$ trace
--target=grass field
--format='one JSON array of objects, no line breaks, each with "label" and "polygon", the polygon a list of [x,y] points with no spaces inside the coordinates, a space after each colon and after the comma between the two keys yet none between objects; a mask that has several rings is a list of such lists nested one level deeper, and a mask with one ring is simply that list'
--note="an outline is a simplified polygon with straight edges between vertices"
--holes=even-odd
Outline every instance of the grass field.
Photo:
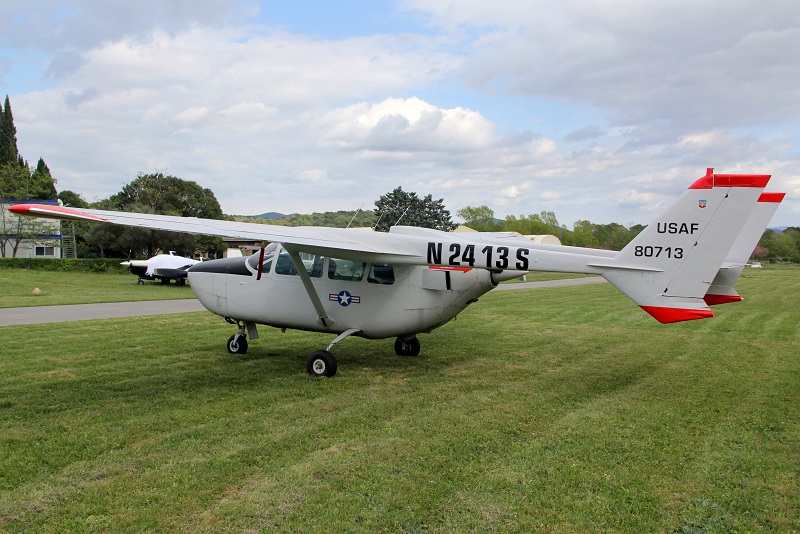
[{"label": "grass field", "polygon": [[324,347],[332,336],[262,329],[262,340],[251,343],[248,355],[230,356],[223,346],[233,327],[207,313],[70,323],[54,332],[53,325],[0,327],[0,528],[8,531],[519,532],[659,532],[800,531],[800,269],[749,270],[737,286],[746,301],[718,307],[713,319],[661,326],[608,284],[489,293],[452,323],[422,338],[423,354],[410,359],[393,355],[392,342],[349,339],[337,346],[339,373],[334,379],[312,379],[303,369],[310,350]]},{"label": "grass field", "polygon": [[[121,274],[115,273],[54,272],[24,269],[0,269],[0,285],[1,291],[0,308],[37,306],[44,305],[85,304],[107,302],[120,302],[190,298],[196,297],[188,286],[178,287],[173,283],[166,285],[156,282],[147,282],[141,286],[137,285],[137,277],[128,273]],[[38,288],[41,294],[33,295],[33,288]]]},{"label": "grass field", "polygon": [[[136,277],[128,273],[121,274],[115,273],[55,272],[24,269],[0,269],[0,308],[23,307],[46,305],[84,304],[110,302],[122,302],[196,298],[189,286],[180,287],[172,283],[165,285],[157,281],[138,285]],[[527,274],[527,281],[539,281],[580,277],[585,275],[543,272]],[[39,294],[33,294],[34,288],[39,288]]]}]

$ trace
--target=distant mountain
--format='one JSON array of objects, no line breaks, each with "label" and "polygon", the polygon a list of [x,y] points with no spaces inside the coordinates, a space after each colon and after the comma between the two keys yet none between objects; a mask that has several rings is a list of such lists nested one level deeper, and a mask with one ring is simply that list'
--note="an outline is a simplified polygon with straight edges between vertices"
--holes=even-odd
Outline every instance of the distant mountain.
[{"label": "distant mountain", "polygon": [[289,215],[276,212],[268,212],[263,214],[255,215],[242,215],[241,217],[253,218],[270,219],[274,219],[285,218],[290,217],[298,213],[288,214]]},{"label": "distant mountain", "polygon": [[284,218],[293,216],[299,214],[297,213],[288,214],[284,214],[277,212],[270,212],[266,213],[254,216],[258,218],[273,219]]},{"label": "distant mountain", "polygon": [[790,228],[787,226],[783,226],[781,227],[777,227],[767,228],[767,230],[771,230],[778,234],[782,234],[787,228]]}]

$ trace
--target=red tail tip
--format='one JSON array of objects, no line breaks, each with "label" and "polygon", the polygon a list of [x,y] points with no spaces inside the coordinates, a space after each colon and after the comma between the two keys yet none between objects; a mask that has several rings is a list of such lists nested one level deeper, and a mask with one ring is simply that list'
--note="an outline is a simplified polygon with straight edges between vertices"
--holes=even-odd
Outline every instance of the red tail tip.
[{"label": "red tail tip", "polygon": [[765,188],[772,175],[742,174],[720,174],[714,173],[714,168],[707,168],[706,175],[702,177],[692,184],[688,189],[710,189],[714,187],[744,187]]},{"label": "red tail tip", "polygon": [[736,302],[742,301],[742,297],[738,295],[725,295],[707,294],[704,296],[704,300],[708,306],[715,305]]},{"label": "red tail tip", "polygon": [[684,321],[701,319],[713,317],[714,313],[709,309],[696,309],[674,308],[651,306],[642,306],[640,307],[661,323],[670,323]]}]

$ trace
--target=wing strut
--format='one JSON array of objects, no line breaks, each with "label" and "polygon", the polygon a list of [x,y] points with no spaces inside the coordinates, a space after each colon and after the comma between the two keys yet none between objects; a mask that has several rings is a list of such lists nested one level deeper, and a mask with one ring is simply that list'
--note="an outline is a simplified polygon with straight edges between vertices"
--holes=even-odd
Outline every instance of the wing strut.
[{"label": "wing strut", "polygon": [[285,246],[283,248],[287,251],[291,259],[296,270],[302,281],[308,296],[312,303],[318,315],[318,322],[324,327],[329,328],[336,324],[334,320],[328,316],[324,309],[321,301],[314,287],[310,277],[303,263],[298,251],[292,249]]}]

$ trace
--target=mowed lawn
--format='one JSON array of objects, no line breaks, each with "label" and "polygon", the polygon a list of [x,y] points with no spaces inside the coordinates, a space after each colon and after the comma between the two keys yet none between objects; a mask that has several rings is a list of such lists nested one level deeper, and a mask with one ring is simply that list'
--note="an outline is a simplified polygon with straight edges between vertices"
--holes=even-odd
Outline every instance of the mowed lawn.
[{"label": "mowed lawn", "polygon": [[[137,285],[137,277],[129,273],[107,273],[61,272],[11,268],[0,268],[0,308],[121,302],[196,298],[189,285],[180,287],[173,282],[167,285],[156,281],[146,281],[144,285]],[[526,281],[538,281],[582,277],[583,275],[544,272],[527,274]]]},{"label": "mowed lawn", "polygon": [[[137,285],[137,277],[129,273],[55,272],[29,269],[3,268],[0,271],[0,308],[23,307],[47,305],[86,304],[93,303],[195,298],[194,294],[188,286],[179,287],[172,283],[168,285],[162,284],[158,281]],[[34,289],[39,289],[38,294],[34,294]]]},{"label": "mowed lawn", "polygon": [[263,329],[246,356],[229,356],[224,343],[234,328],[208,313],[0,328],[0,528],[8,531],[513,532],[659,532],[800,531],[800,269],[747,270],[737,286],[746,301],[718,307],[713,319],[661,326],[608,284],[499,292],[486,295],[453,322],[422,338],[420,357],[395,357],[391,341],[348,339],[336,347],[340,373],[332,379],[313,379],[304,372],[309,352],[326,346],[332,336]]}]

